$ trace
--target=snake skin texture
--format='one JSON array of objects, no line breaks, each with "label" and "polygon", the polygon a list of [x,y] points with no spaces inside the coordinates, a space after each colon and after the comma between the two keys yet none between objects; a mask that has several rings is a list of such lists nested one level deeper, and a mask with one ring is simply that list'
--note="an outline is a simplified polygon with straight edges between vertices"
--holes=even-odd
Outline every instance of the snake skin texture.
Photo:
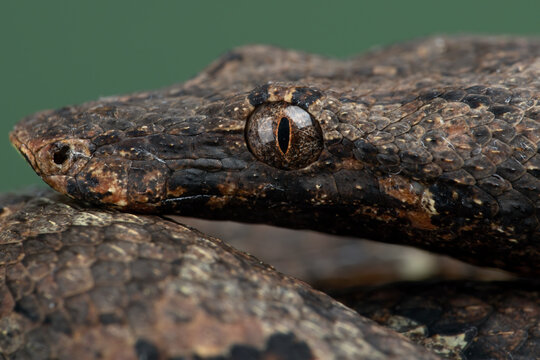
[{"label": "snake skin texture", "polygon": [[[467,37],[459,38],[435,38],[382,49],[348,61],[342,61],[264,46],[241,47],[222,57],[191,81],[162,90],[105,98],[85,104],[37,113],[19,122],[10,139],[48,184],[71,197],[128,211],[173,212],[184,215],[267,223],[413,245],[478,264],[500,267],[524,274],[540,274],[540,236],[537,209],[540,200],[538,143],[540,139],[539,114],[540,41],[536,39],[491,37]],[[302,169],[282,170],[255,159],[245,143],[245,122],[256,108],[272,102],[287,102],[305,110],[320,124],[324,141],[320,158]]]},{"label": "snake skin texture", "polygon": [[34,192],[1,198],[0,230],[0,357],[4,359],[208,359],[412,359],[437,359],[433,355],[390,330],[375,324],[302,282],[283,275],[253,257],[234,249],[217,239],[211,238],[170,220],[155,216],[142,216],[84,207],[51,192]]},{"label": "snake skin texture", "polygon": [[409,337],[414,341],[449,359],[503,359],[522,360],[539,358],[540,350],[540,285],[539,281],[479,282],[448,281],[446,282],[408,282],[367,289],[350,289],[333,295],[341,301],[366,316]]},{"label": "snake skin texture", "polygon": [[[497,267],[527,276],[540,275],[540,157],[537,146],[540,141],[540,38],[466,36],[462,37],[437,37],[378,49],[349,60],[339,60],[266,46],[240,47],[223,56],[191,80],[161,90],[109,97],[78,105],[40,112],[21,120],[9,138],[47,184],[75,199],[128,212],[163,213],[271,224],[411,245],[477,264]],[[420,342],[445,356],[457,358],[482,358],[483,354],[499,358],[536,356],[537,342],[534,327],[524,329],[524,346],[500,340],[491,350],[471,334],[483,334],[479,322],[461,338],[454,333],[430,333],[430,323],[414,317],[406,321],[427,329]],[[507,332],[506,324],[496,322],[495,331]],[[276,138],[259,146],[258,141],[270,135]],[[312,124],[308,133],[301,129],[304,123]],[[449,350],[440,343],[455,341]],[[521,324],[516,312],[513,325]],[[307,148],[310,158],[301,157]],[[523,306],[522,311],[537,311]],[[452,294],[459,298],[459,289]]]},{"label": "snake skin texture", "polygon": [[[83,206],[49,191],[35,190],[16,195],[0,195],[0,356],[4,359],[292,359],[435,359],[439,357],[410,343],[392,331],[400,332],[443,358],[467,360],[484,359],[533,359],[540,352],[540,294],[538,281],[479,282],[401,283],[372,288],[352,288],[333,293],[335,298],[354,309],[357,313],[301,282],[281,274],[255,258],[232,248],[226,244],[164,217],[131,214]],[[378,326],[364,317],[372,319],[390,329]]]}]

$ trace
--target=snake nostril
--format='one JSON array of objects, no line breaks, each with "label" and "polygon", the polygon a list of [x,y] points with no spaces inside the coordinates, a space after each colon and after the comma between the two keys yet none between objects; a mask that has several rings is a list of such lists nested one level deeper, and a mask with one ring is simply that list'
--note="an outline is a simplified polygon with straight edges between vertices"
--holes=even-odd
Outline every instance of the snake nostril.
[{"label": "snake nostril", "polygon": [[54,163],[58,165],[62,165],[67,159],[68,161],[70,150],[70,146],[66,145],[63,145],[55,151],[53,155],[53,159]]}]

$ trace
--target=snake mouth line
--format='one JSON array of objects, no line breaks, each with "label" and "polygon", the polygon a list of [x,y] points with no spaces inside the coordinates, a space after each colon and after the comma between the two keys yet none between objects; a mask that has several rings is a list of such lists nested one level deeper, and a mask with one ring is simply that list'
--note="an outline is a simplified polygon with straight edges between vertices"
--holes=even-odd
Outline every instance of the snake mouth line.
[{"label": "snake mouth line", "polygon": [[163,204],[167,204],[169,203],[186,201],[195,200],[207,200],[216,196],[214,195],[194,195],[192,196],[178,197],[166,199],[162,201]]}]

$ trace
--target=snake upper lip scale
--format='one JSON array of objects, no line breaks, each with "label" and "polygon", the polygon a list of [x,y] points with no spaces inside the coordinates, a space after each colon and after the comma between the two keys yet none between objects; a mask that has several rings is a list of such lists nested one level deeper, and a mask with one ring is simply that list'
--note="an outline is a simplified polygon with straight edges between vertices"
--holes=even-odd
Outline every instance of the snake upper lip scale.
[{"label": "snake upper lip scale", "polygon": [[537,152],[540,139],[540,41],[531,37],[435,37],[379,50],[345,61],[264,46],[243,47],[223,56],[190,81],[161,90],[113,97],[28,116],[15,127],[11,139],[45,181],[57,190],[76,198],[129,211],[170,212],[186,215],[266,223],[414,245],[478,264],[500,267],[526,275],[540,275],[540,235],[537,208],[540,203],[540,156]]}]

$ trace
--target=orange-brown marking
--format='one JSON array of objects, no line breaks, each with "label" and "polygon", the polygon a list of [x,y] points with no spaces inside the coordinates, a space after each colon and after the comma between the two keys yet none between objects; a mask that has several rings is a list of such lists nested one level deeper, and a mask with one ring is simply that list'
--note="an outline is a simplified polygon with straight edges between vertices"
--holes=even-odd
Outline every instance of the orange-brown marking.
[{"label": "orange-brown marking", "polygon": [[379,185],[381,192],[401,201],[403,203],[409,205],[406,209],[396,209],[398,217],[408,219],[413,227],[426,230],[434,230],[438,228],[431,223],[431,215],[422,205],[422,194],[417,193],[408,179],[398,175],[379,179]]}]

